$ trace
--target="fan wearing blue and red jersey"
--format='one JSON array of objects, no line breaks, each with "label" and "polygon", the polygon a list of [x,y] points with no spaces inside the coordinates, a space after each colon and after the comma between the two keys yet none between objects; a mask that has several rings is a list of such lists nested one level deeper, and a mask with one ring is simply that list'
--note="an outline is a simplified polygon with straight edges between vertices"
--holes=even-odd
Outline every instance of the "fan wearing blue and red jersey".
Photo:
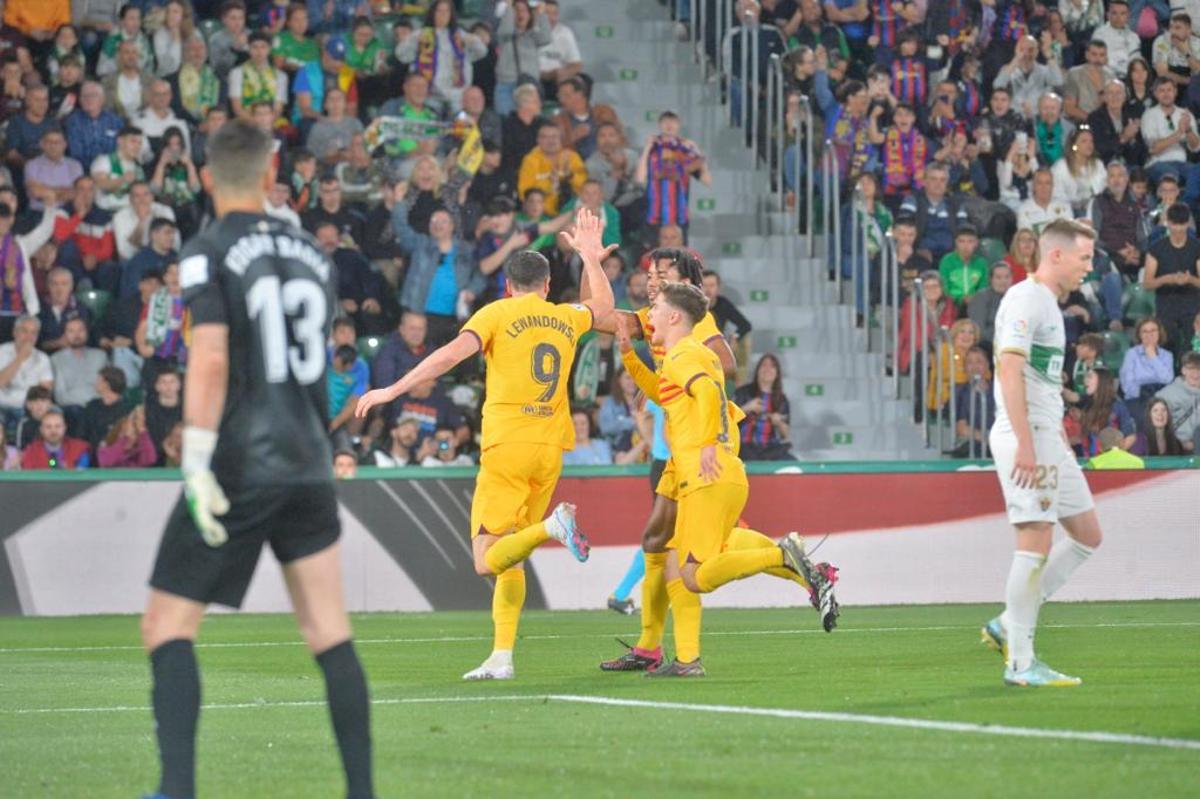
[{"label": "fan wearing blue and red jersey", "polygon": [[689,221],[688,210],[690,183],[693,175],[707,186],[712,184],[706,158],[695,143],[680,136],[680,119],[674,112],[666,111],[659,117],[659,132],[648,137],[637,168],[635,180],[646,186],[647,204],[646,223],[652,226],[677,225],[686,232]]}]

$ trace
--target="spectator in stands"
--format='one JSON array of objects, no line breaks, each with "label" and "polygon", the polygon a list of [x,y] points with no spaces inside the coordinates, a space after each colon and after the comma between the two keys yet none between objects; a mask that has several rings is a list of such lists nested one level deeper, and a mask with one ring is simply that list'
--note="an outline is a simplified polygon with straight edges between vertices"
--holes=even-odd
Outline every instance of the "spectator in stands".
[{"label": "spectator in stands", "polygon": [[48,390],[53,389],[53,372],[49,357],[36,348],[40,324],[36,316],[23,315],[17,318],[12,329],[14,340],[0,344],[0,424],[12,427],[22,417],[27,393],[34,386],[41,386]]},{"label": "spectator in stands", "polygon": [[1120,367],[1120,384],[1125,400],[1133,405],[1136,414],[1142,410],[1142,403],[1174,380],[1173,353],[1163,348],[1167,341],[1165,332],[1160,321],[1152,316],[1140,321],[1136,327],[1136,339],[1139,343],[1128,350]]},{"label": "spectator in stands", "polygon": [[632,272],[629,276],[626,291],[626,299],[622,306],[622,310],[636,311],[649,305],[648,290],[648,277],[646,271],[638,269]]},{"label": "spectator in stands", "polygon": [[318,206],[301,214],[304,228],[315,235],[322,224],[333,224],[343,245],[355,247],[365,239],[364,220],[360,214],[344,205],[341,186],[336,176],[332,174],[325,174],[319,181]]},{"label": "spectator in stands", "polygon": [[1073,219],[1073,212],[1068,202],[1056,198],[1053,175],[1050,169],[1042,167],[1033,176],[1031,197],[1021,204],[1017,212],[1017,229],[1028,229],[1038,236],[1043,227],[1057,219]]},{"label": "spectator in stands", "polygon": [[409,223],[409,200],[406,189],[397,188],[397,203],[391,220],[400,245],[408,254],[409,264],[401,294],[401,305],[405,310],[424,312],[428,323],[428,342],[435,348],[452,339],[458,332],[460,300],[467,308],[484,289],[484,278],[477,265],[473,251],[456,230],[452,215],[444,210],[437,210],[431,216],[429,234],[417,233]]},{"label": "spectator in stands", "polygon": [[631,375],[619,366],[618,371],[612,385],[610,394],[602,398],[598,412],[599,431],[608,442],[613,452],[620,453],[629,451],[633,445],[633,438],[637,428],[636,424],[638,409],[636,403],[637,387]]},{"label": "spectator in stands", "polygon": [[[957,317],[955,306],[945,295],[941,277],[937,271],[930,270],[920,274],[921,288],[929,315],[924,325],[919,318],[914,321],[917,327],[913,328],[913,318],[919,316],[920,301],[914,293],[910,293],[901,306],[899,322],[898,350],[896,360],[902,373],[908,374],[915,349],[918,360],[918,376],[923,372],[923,357],[928,345],[933,343],[941,328],[950,326]],[[924,341],[920,340],[923,326],[928,338]],[[913,311],[913,305],[919,310]]]},{"label": "spectator in stands", "polygon": [[1185,456],[1188,451],[1175,433],[1170,407],[1166,400],[1156,397],[1148,403],[1145,419],[1140,426],[1134,442],[1129,450],[1132,454],[1142,456]]},{"label": "spectator in stands", "polygon": [[924,189],[906,197],[901,207],[901,213],[914,217],[918,233],[917,249],[931,262],[940,262],[941,258],[954,249],[955,230],[967,220],[967,213],[957,199],[948,195],[949,173],[944,165],[935,162],[928,165],[925,171]]},{"label": "spectator in stands", "polygon": [[67,345],[66,324],[70,319],[81,318],[88,322],[90,313],[85,307],[79,304],[74,295],[74,282],[70,271],[60,267],[52,268],[47,280],[47,294],[38,315],[40,326],[38,347],[48,353],[54,353]]},{"label": "spectator in stands", "polygon": [[113,366],[106,366],[101,368],[94,381],[96,397],[88,402],[82,412],[82,436],[93,449],[106,437],[111,427],[130,412],[131,407],[124,399],[126,384],[125,376],[121,369]]},{"label": "spectator in stands", "polygon": [[199,229],[201,211],[198,202],[201,192],[201,185],[198,171],[190,156],[190,150],[180,129],[172,127],[167,129],[162,139],[162,146],[150,180],[150,186],[155,198],[163,205],[170,209],[178,225],[180,237],[187,240]]},{"label": "spectator in stands", "polygon": [[102,468],[145,468],[155,466],[159,457],[154,443],[146,427],[145,411],[143,406],[137,406],[127,415],[113,426],[97,448],[98,465]]},{"label": "spectator in stands", "polygon": [[1169,77],[1160,77],[1155,81],[1153,93],[1158,104],[1147,109],[1141,118],[1141,134],[1149,149],[1150,157],[1147,167],[1149,178],[1157,184],[1165,174],[1173,173],[1186,183],[1185,198],[1189,204],[1194,205],[1200,200],[1200,172],[1197,165],[1187,163],[1189,153],[1200,151],[1200,135],[1197,131],[1195,119],[1191,112],[1176,105],[1177,90],[1176,85]]},{"label": "spectator in stands", "polygon": [[69,201],[74,193],[74,184],[83,174],[81,164],[65,155],[67,144],[65,136],[58,127],[51,127],[42,132],[40,142],[41,154],[27,161],[24,166],[25,189],[28,196],[30,209],[41,211],[49,204],[52,208]]},{"label": "spectator in stands", "polygon": [[297,228],[302,228],[301,218],[291,207],[290,200],[290,186],[285,176],[278,176],[273,186],[264,199],[264,211],[267,215],[278,219]]},{"label": "spectator in stands", "polygon": [[1118,78],[1112,78],[1106,84],[1102,92],[1102,104],[1088,115],[1087,124],[1094,136],[1096,152],[1101,160],[1110,164],[1116,158],[1121,158],[1126,163],[1143,164],[1149,155],[1140,133],[1141,117],[1133,115],[1127,103],[1127,94],[1124,82]]},{"label": "spectator in stands", "polygon": [[183,150],[190,151],[190,140],[187,123],[176,115],[173,109],[171,84],[165,80],[159,79],[153,81],[147,91],[147,105],[132,123],[142,131],[144,138],[143,153],[144,157],[152,153],[157,154],[161,151],[165,134],[170,130],[175,129],[183,140]]},{"label": "spectator in stands", "polygon": [[1041,97],[1048,92],[1054,92],[1065,82],[1059,64],[1052,60],[1046,64],[1038,63],[1039,42],[1032,36],[1021,37],[1014,49],[1014,55],[1010,62],[1001,67],[994,81],[994,86],[1010,89],[1014,108],[1029,120],[1033,119]]},{"label": "spectator in stands", "polygon": [[169,218],[155,217],[149,224],[148,245],[143,247],[123,265],[118,297],[127,298],[137,295],[143,276],[148,273],[161,274],[169,264],[177,260],[178,254],[175,249],[178,233],[174,224]]},{"label": "spectator in stands", "polygon": [[407,394],[400,397],[393,404],[397,418],[403,419],[410,416],[418,420],[420,427],[419,434],[421,440],[432,437],[439,428],[455,429],[460,445],[470,438],[470,429],[466,425],[461,412],[446,396],[436,381],[430,380],[417,385]]},{"label": "spectator in stands", "polygon": [[[391,428],[383,445],[378,445],[371,451],[375,466],[393,468],[419,464],[422,459],[433,452],[434,445],[432,438],[427,438],[425,442],[420,442],[420,421],[411,416],[402,418]],[[421,443],[422,447],[418,457],[417,447]]]},{"label": "spectator in stands", "polygon": [[335,479],[343,480],[352,479],[357,476],[358,457],[352,445],[344,445],[335,450],[333,461],[333,471]]},{"label": "spectator in stands", "polygon": [[487,55],[487,45],[476,35],[463,31],[458,23],[456,10],[451,0],[437,0],[430,4],[420,31],[410,36],[395,47],[396,60],[410,65],[410,74],[420,74],[429,81],[433,92],[452,113],[462,108],[464,91],[473,83],[473,63]]},{"label": "spectator in stands", "polygon": [[[865,239],[860,233],[843,236],[841,258],[841,273],[844,278],[856,281],[855,296],[856,315],[860,324],[872,301],[871,297],[878,293],[880,256],[886,241],[886,235],[892,224],[892,215],[884,203],[879,180],[874,173],[864,173],[857,179],[857,188],[852,200],[844,206],[842,225],[844,231],[866,231]],[[865,253],[859,252],[865,240]],[[870,285],[865,285],[870,271]]]},{"label": "spectator in stands", "polygon": [[868,166],[874,149],[869,138],[869,122],[867,115],[869,97],[866,87],[857,80],[846,81],[837,86],[836,96],[831,87],[831,72],[825,50],[818,50],[816,56],[816,72],[814,80],[814,91],[821,114],[825,120],[825,138],[832,142],[837,163],[838,176],[843,181],[854,181]]},{"label": "spectator in stands", "polygon": [[916,248],[917,236],[917,226],[915,218],[911,215],[900,215],[895,219],[892,229],[898,268],[900,295],[905,298],[912,289],[914,281],[922,272],[933,269],[932,265],[926,257],[920,254]]},{"label": "spectator in stands", "polygon": [[543,0],[544,14],[550,26],[550,41],[538,49],[538,66],[544,95],[549,96],[564,82],[579,76],[583,69],[582,58],[574,32],[566,25],[560,22],[560,10],[558,0]]},{"label": "spectator in stands", "polygon": [[57,127],[57,121],[48,115],[49,105],[49,92],[45,86],[37,85],[29,88],[26,92],[23,113],[9,119],[6,135],[6,149],[5,160],[10,169],[15,173],[23,169],[26,163],[38,155],[42,136],[48,130]]},{"label": "spectator in stands", "polygon": [[107,356],[101,349],[88,347],[88,325],[82,318],[76,317],[66,321],[64,332],[65,345],[50,358],[54,379],[54,401],[65,413],[72,429],[78,431],[84,406],[97,396],[94,384],[99,371],[107,365]]},{"label": "spectator in stands", "polygon": [[[180,245],[178,231],[174,223],[174,213],[170,207],[155,201],[153,192],[149,184],[142,179],[131,184],[128,204],[113,215],[112,224],[118,257],[123,261],[129,261],[145,248],[153,246],[152,232],[158,229],[161,242],[170,245],[169,249],[178,249]],[[122,279],[120,291],[123,296],[127,296],[133,292],[136,281],[136,277],[131,283]],[[160,221],[165,221],[167,226],[154,224]]]},{"label": "spectator in stands", "polygon": [[1181,375],[1177,377],[1167,386],[1158,392],[1156,396],[1167,403],[1174,432],[1186,450],[1193,453],[1200,452],[1200,352],[1190,352],[1182,357]]},{"label": "spectator in stands", "polygon": [[[503,124],[501,119],[495,111],[487,106],[487,97],[479,86],[469,86],[463,90],[462,103],[462,112],[466,117],[463,121],[472,121],[479,128],[481,140],[485,142],[489,142],[496,146],[495,152],[499,153],[498,142],[502,141],[503,131]],[[493,166],[499,166],[498,162]]]},{"label": "spectator in stands", "polygon": [[6,472],[19,470],[21,463],[21,454],[19,449],[10,443],[7,431],[4,425],[0,423],[0,471]]},{"label": "spectator in stands", "polygon": [[1086,123],[1089,115],[1101,106],[1101,92],[1110,80],[1116,79],[1116,73],[1108,67],[1108,51],[1107,44],[1101,40],[1094,39],[1087,44],[1085,53],[1086,63],[1072,68],[1066,73],[1063,91],[1064,101],[1064,114],[1075,123]]},{"label": "spectator in stands", "polygon": [[320,59],[321,48],[316,40],[307,36],[309,25],[309,16],[307,6],[296,3],[288,6],[284,18],[283,26],[274,36],[272,43],[272,63],[292,76],[306,64]]},{"label": "spectator in stands", "polygon": [[[1141,50],[1141,40],[1137,33],[1129,28],[1130,14],[1130,3],[1126,0],[1108,0],[1107,21],[1092,32],[1091,40],[1105,43],[1107,51],[1107,66],[1118,75],[1125,75],[1132,58],[1139,55]],[[1140,7],[1144,8],[1145,4],[1139,3]]]},{"label": "spectator in stands", "polygon": [[1033,121],[1033,129],[1037,156],[1043,165],[1051,165],[1065,155],[1067,143],[1075,131],[1075,125],[1062,114],[1063,105],[1062,97],[1050,91],[1039,98],[1037,116]]},{"label": "spectator in stands", "polygon": [[603,220],[602,242],[605,247],[623,245],[622,222],[619,210],[605,200],[602,184],[597,180],[589,178],[582,185],[576,197],[564,207],[563,212],[568,215],[568,222],[580,207],[584,207]]},{"label": "spectator in stands", "polygon": [[358,433],[362,426],[362,420],[355,417],[354,412],[358,399],[369,390],[369,383],[365,376],[363,368],[355,369],[359,362],[357,351],[353,345],[342,344],[335,347],[326,371],[328,399],[329,432],[333,433],[344,428],[353,435]]},{"label": "spectator in stands", "polygon": [[140,114],[145,104],[146,97],[154,80],[153,74],[142,67],[139,45],[135,42],[127,40],[120,43],[116,55],[117,70],[102,79],[106,105],[130,123]]},{"label": "spectator in stands", "polygon": [[104,106],[104,88],[96,81],[85,81],[80,89],[79,107],[70,113],[65,122],[65,127],[69,154],[83,165],[93,166],[99,157],[113,152],[117,145],[117,134],[124,124],[121,118]]},{"label": "spectator in stands", "polygon": [[735,346],[741,340],[745,339],[752,331],[752,324],[729,299],[722,294],[722,282],[718,272],[706,269],[703,273],[703,290],[709,302],[709,309],[715,320],[718,328],[725,336],[731,346]]},{"label": "spectator in stands", "polygon": [[[515,223],[516,205],[509,197],[496,197],[488,205],[481,224],[484,228],[477,237],[475,256],[482,274],[488,278],[487,286],[483,294],[484,302],[506,297],[505,279],[502,267],[512,253],[532,247],[533,243],[544,237],[552,237],[569,224],[574,214],[569,210],[548,221],[526,223],[519,227]],[[598,184],[591,182],[598,192]]]},{"label": "spectator in stands", "polygon": [[601,182],[605,199],[620,211],[622,228],[627,231],[633,232],[641,225],[640,202],[645,195],[645,189],[634,179],[639,159],[638,152],[627,146],[621,127],[617,124],[603,123],[596,126],[597,149],[587,160],[585,165],[590,177]]},{"label": "spectator in stands", "polygon": [[1079,421],[1080,434],[1078,444],[1081,454],[1087,458],[1100,453],[1099,436],[1102,430],[1111,427],[1118,429],[1123,434],[1122,448],[1129,448],[1134,443],[1136,431],[1134,419],[1127,404],[1117,395],[1117,383],[1112,373],[1107,367],[1099,366],[1089,371],[1084,379],[1085,394],[1082,400]]},{"label": "spectator in stands", "polygon": [[[1192,63],[1200,60],[1200,38],[1192,33],[1193,21],[1188,13],[1173,13],[1168,26],[1168,30],[1157,37],[1154,41],[1151,49],[1154,68],[1160,80],[1165,79],[1181,89],[1188,88],[1193,71]],[[1173,9],[1178,4],[1172,3]]]},{"label": "spectator in stands", "polygon": [[41,421],[45,414],[53,407],[52,390],[43,385],[34,385],[29,388],[24,401],[23,413],[15,428],[14,440],[18,449],[23,450],[36,439],[39,434]]},{"label": "spectator in stands", "polygon": [[582,159],[589,159],[597,150],[598,129],[602,125],[611,125],[618,129],[621,123],[615,111],[606,104],[591,104],[589,84],[581,77],[575,76],[558,84],[557,95],[561,109],[553,120],[562,133],[562,139],[567,147],[576,151]]},{"label": "spectator in stands", "polygon": [[1075,216],[1083,216],[1093,198],[1105,190],[1107,179],[1105,164],[1095,156],[1094,138],[1089,128],[1084,127],[1077,130],[1071,135],[1062,158],[1053,164],[1052,171],[1055,189],[1059,197],[1070,204]]},{"label": "spectator in stands", "polygon": [[427,325],[425,316],[418,312],[406,311],[402,316],[397,331],[390,334],[374,358],[372,385],[376,387],[385,387],[399,380],[428,355],[430,349],[426,344]]},{"label": "spectator in stands", "polygon": [[[1141,215],[1136,202],[1128,190],[1129,178],[1125,163],[1117,161],[1107,165],[1107,188],[1093,199],[1088,215],[1101,243],[1120,273],[1135,277],[1141,265],[1142,255],[1147,245],[1147,231],[1141,220]],[[1115,317],[1108,308],[1110,317],[1119,319],[1119,306]]]},{"label": "spectator in stands", "polygon": [[966,385],[970,378],[966,368],[968,351],[980,344],[980,329],[971,319],[959,319],[951,326],[948,336],[944,337],[938,334],[937,360],[930,364],[928,377],[926,403],[927,409],[937,414],[945,411],[948,403],[954,399],[958,387]]},{"label": "spectator in stands", "polygon": [[738,388],[734,396],[734,402],[744,410],[747,416],[740,424],[741,438],[741,456],[743,460],[789,460],[793,458],[790,442],[790,404],[782,389],[782,374],[778,358],[771,354],[763,354],[756,365],[752,382]]},{"label": "spectator in stands", "polygon": [[1012,269],[1012,283],[1018,283],[1035,271],[1038,263],[1038,237],[1033,231],[1027,228],[1022,228],[1017,231],[1012,240],[1009,251],[1003,260]]},{"label": "spectator in stands", "polygon": [[[220,5],[219,16],[222,27],[213,34],[209,40],[209,61],[218,77],[224,82],[234,67],[249,55],[249,33],[246,28],[246,8],[242,0],[226,0]],[[313,19],[314,27],[323,20]]]},{"label": "spectator in stands", "polygon": [[186,345],[184,335],[186,312],[182,297],[178,264],[171,262],[163,272],[163,286],[155,292],[143,306],[142,313],[134,338],[138,354],[143,358],[142,385],[152,390],[159,372],[166,370],[175,370],[186,361]]},{"label": "spectator in stands", "polygon": [[503,116],[502,151],[501,168],[515,180],[524,158],[536,146],[538,134],[545,121],[542,115],[542,101],[536,87],[530,84],[523,84],[514,90],[513,99],[515,105],[513,110]]},{"label": "spectator in stands", "polygon": [[120,7],[118,14],[118,26],[104,39],[96,66],[96,74],[102,78],[118,71],[119,67],[118,59],[121,45],[128,42],[132,45],[140,60],[144,55],[146,67],[152,66],[153,52],[152,43],[142,30],[142,17],[141,6],[135,3],[128,3]]},{"label": "spectator in stands", "polygon": [[175,113],[193,126],[198,126],[206,120],[210,111],[218,106],[225,94],[225,85],[208,62],[208,47],[204,37],[197,32],[187,38],[183,46],[183,61],[177,72],[167,77],[171,87]]},{"label": "spectator in stands", "polygon": [[928,141],[922,133],[915,128],[916,112],[910,104],[903,102],[897,105],[893,117],[894,124],[886,132],[882,146],[883,174],[883,192],[892,209],[897,209],[904,195],[924,187],[925,168],[930,156]]},{"label": "spectator in stands", "polygon": [[674,111],[666,111],[661,114],[658,121],[658,132],[648,136],[637,165],[634,178],[637,183],[646,187],[647,212],[645,221],[653,233],[665,226],[677,226],[686,242],[689,217],[690,184],[693,176],[706,186],[713,185],[707,157],[694,142],[681,136],[681,120]]},{"label": "spectator in stands", "polygon": [[992,264],[989,271],[988,286],[974,294],[967,303],[967,315],[980,331],[980,342],[990,347],[995,337],[995,315],[1003,296],[1013,283],[1013,275],[1011,267],[1004,261],[999,261]]},{"label": "spectator in stands", "polygon": [[62,125],[66,119],[79,105],[79,96],[83,81],[84,74],[83,59],[72,56],[68,56],[61,62],[58,74],[50,89],[50,114]]},{"label": "spectator in stands", "polygon": [[67,436],[67,426],[62,411],[57,408],[51,408],[42,418],[40,426],[40,436],[23,450],[21,466],[25,471],[36,470],[84,469],[92,465],[88,444],[83,440]]},{"label": "spectator in stands", "polygon": [[[956,413],[956,435],[959,440],[968,442],[968,446],[956,449],[955,456],[964,457],[972,450],[982,455],[987,437],[996,418],[996,408],[988,355],[981,346],[973,346],[966,352],[965,363],[966,381],[955,386],[954,398]],[[969,446],[973,439],[974,447]]]},{"label": "spectator in stands", "polygon": [[[432,446],[432,452],[421,459],[420,466],[426,467],[471,466],[474,462],[469,455],[458,452],[459,441],[455,429],[450,427],[439,427],[431,438]],[[571,453],[564,453],[564,464],[566,461],[566,456]]]},{"label": "spectator in stands", "polygon": [[1168,209],[1166,219],[1169,235],[1152,245],[1147,255],[1142,282],[1143,289],[1155,291],[1156,314],[1161,322],[1163,341],[1178,342],[1179,355],[1188,348],[1195,316],[1200,310],[1200,242],[1188,233],[1192,215],[1182,203],[1177,203]]},{"label": "spectator in stands", "polygon": [[496,29],[496,40],[499,48],[496,69],[496,84],[493,104],[498,114],[505,118],[517,108],[514,95],[518,85],[533,83],[534,92],[538,91],[539,69],[539,48],[552,44],[553,34],[548,17],[544,12],[545,4],[539,3],[532,6],[527,0],[513,0],[506,7]]},{"label": "spectator in stands", "polygon": [[153,391],[147,396],[144,404],[146,427],[161,459],[165,454],[164,444],[172,429],[182,421],[182,379],[178,372],[164,371],[157,376]]},{"label": "spectator in stands", "polygon": [[996,168],[1000,202],[1013,212],[1018,214],[1023,204],[1030,200],[1034,175],[1040,170],[1036,154],[1036,140],[1021,130],[1012,138],[1005,158],[997,163]]},{"label": "spectator in stands", "polygon": [[586,169],[578,153],[564,148],[561,130],[555,124],[547,122],[538,131],[537,146],[523,158],[518,176],[518,191],[522,196],[531,188],[541,189],[545,194],[546,213],[554,217],[577,194],[588,177]]},{"label": "spectator in stands", "polygon": [[609,441],[604,438],[592,438],[593,424],[590,413],[582,408],[575,408],[571,415],[575,433],[575,449],[563,453],[563,464],[574,466],[610,465],[614,463],[613,451]]},{"label": "spectator in stands", "polygon": [[947,295],[960,306],[964,306],[971,297],[988,284],[988,265],[986,259],[978,253],[979,245],[979,236],[974,226],[965,223],[956,229],[954,241],[954,250],[946,254],[939,262],[939,271]]},{"label": "spectator in stands", "polygon": [[107,311],[98,328],[100,346],[111,354],[113,363],[125,373],[128,384],[132,387],[140,386],[141,356],[137,354],[135,342],[136,331],[144,309],[154,295],[162,286],[162,272],[145,271],[139,281],[137,294],[127,298],[116,298],[110,302]]},{"label": "spectator in stands", "polygon": [[347,161],[349,157],[351,142],[354,136],[363,134],[364,129],[362,123],[355,117],[347,117],[346,112],[346,95],[339,89],[334,88],[327,91],[325,97],[325,116],[317,120],[309,130],[306,143],[309,150],[326,166],[331,166]]},{"label": "spectator in stands", "polygon": [[47,241],[53,229],[55,213],[53,207],[46,210],[38,227],[24,235],[13,233],[15,206],[10,200],[0,198],[0,342],[9,341],[16,320],[23,314],[36,315],[41,308],[31,267],[32,257]]},{"label": "spectator in stands", "polygon": [[283,113],[288,97],[288,76],[284,70],[275,68],[270,62],[271,40],[269,35],[261,31],[255,31],[248,36],[249,59],[229,71],[227,82],[229,102],[234,115],[252,122],[252,108],[260,103],[269,103],[277,116]]},{"label": "spectator in stands", "polygon": [[323,221],[316,226],[316,238],[320,246],[336,267],[338,297],[342,312],[353,318],[355,328],[365,335],[380,335],[391,326],[384,306],[387,302],[385,286],[382,276],[372,270],[369,263],[359,250],[346,246],[346,242],[339,238],[336,226],[332,221]]},{"label": "spectator in stands", "polygon": [[90,174],[99,190],[95,203],[102,209],[113,212],[127,206],[132,185],[146,179],[139,159],[142,146],[142,133],[135,127],[124,127],[118,132],[116,149],[96,156],[91,163]]},{"label": "spectator in stands", "polygon": [[182,63],[184,44],[196,34],[193,23],[191,7],[182,0],[169,0],[164,6],[162,25],[153,33],[153,45],[155,72],[157,76],[164,78],[178,71]]},{"label": "spectator in stands", "polygon": [[[763,23],[761,19],[762,9],[756,0],[748,0],[738,3],[737,24],[726,31],[721,47],[723,62],[729,75],[729,98],[733,120],[739,125],[742,118],[742,96],[751,80],[758,79],[761,89],[765,88],[773,56],[782,57],[787,49],[785,37],[774,25]],[[744,44],[750,51],[744,57],[741,51]],[[748,74],[743,75],[743,69],[749,70]],[[758,64],[752,63],[756,57]]]}]

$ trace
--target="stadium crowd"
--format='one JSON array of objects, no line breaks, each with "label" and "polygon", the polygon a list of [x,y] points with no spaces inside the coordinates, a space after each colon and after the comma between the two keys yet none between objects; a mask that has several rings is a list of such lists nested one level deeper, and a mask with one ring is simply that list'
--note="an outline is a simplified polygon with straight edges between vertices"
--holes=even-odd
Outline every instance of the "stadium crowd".
[{"label": "stadium crowd", "polygon": [[[538,248],[552,264],[551,300],[577,298],[580,263],[557,237],[582,204],[606,219],[605,243],[621,246],[604,265],[622,309],[646,305],[650,247],[686,247],[691,181],[711,182],[709,157],[683,133],[687,119],[668,111],[640,137],[618,109],[599,101],[574,32],[560,19],[557,1],[312,2],[7,0],[0,32],[0,117],[6,141],[0,175],[0,407],[4,469],[177,465],[188,331],[178,274],[178,247],[212,215],[199,175],[207,136],[235,115],[274,133],[279,178],[264,211],[308,229],[336,264],[341,311],[329,344],[329,428],[346,474],[357,464],[444,466],[474,462],[482,381],[476,367],[458,369],[452,381],[422,386],[367,421],[352,418],[357,396],[393,382],[453,335],[471,311],[504,294],[502,263],[514,250]],[[805,108],[814,114],[817,154],[831,140],[847,218],[867,224],[867,257],[877,260],[889,232],[896,245],[905,295],[895,369],[920,373],[919,410],[935,414],[989,392],[991,321],[1003,291],[1035,268],[1038,229],[1060,215],[1091,219],[1100,236],[1095,274],[1062,304],[1071,351],[1063,367],[1068,429],[1081,455],[1094,454],[1104,428],[1119,428],[1124,446],[1153,455],[1192,451],[1200,434],[1200,353],[1200,305],[1199,244],[1192,219],[1200,204],[1200,37],[1191,32],[1197,0],[826,0],[738,0],[726,39],[704,41],[711,56],[728,55],[730,101],[742,103],[741,41],[757,36],[764,88],[771,54],[782,56],[788,96],[781,151],[758,115],[759,150],[781,163],[791,203],[803,203]],[[582,339],[571,382],[579,447],[568,463],[642,463],[655,450],[655,408],[636,394],[608,335]],[[742,365],[743,452],[748,458],[790,459],[790,413],[778,358]],[[718,323],[746,362],[752,329],[710,272],[703,281]],[[913,342],[908,291],[919,276],[931,317],[929,340]],[[671,3],[685,35],[690,2]],[[983,436],[958,413],[960,436]],[[839,267],[851,276],[848,246]]]}]

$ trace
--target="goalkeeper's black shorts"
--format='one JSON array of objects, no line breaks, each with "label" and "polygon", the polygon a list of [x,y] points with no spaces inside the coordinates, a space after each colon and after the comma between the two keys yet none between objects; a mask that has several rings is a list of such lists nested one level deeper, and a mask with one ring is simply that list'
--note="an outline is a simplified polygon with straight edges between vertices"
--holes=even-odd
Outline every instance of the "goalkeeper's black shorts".
[{"label": "goalkeeper's black shorts", "polygon": [[205,604],[214,603],[236,608],[241,605],[255,571],[263,544],[268,542],[279,563],[285,564],[323,550],[335,543],[340,535],[337,499],[333,481],[285,486],[257,487],[228,493],[231,508],[227,514],[216,518],[227,528],[228,540],[217,548],[205,543],[188,510],[186,499],[181,495],[172,512],[161,540],[150,582],[153,588]]}]

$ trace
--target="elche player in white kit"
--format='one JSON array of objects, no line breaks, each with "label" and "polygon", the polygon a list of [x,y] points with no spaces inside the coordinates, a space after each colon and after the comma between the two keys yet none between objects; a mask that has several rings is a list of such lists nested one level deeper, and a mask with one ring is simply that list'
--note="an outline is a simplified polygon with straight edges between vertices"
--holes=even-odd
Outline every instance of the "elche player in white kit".
[{"label": "elche player in white kit", "polygon": [[[1082,680],[1056,672],[1034,655],[1034,635],[1040,608],[1097,549],[1102,537],[1090,489],[1063,431],[1062,369],[1065,352],[1065,328],[1057,298],[1077,288],[1092,269],[1095,234],[1091,228],[1072,220],[1058,220],[1046,226],[1039,238],[1040,259],[1036,271],[1005,294],[996,315],[995,330],[997,418],[990,435],[990,443],[1010,522],[1016,528],[1016,548],[1006,587],[1006,606],[1002,615],[985,624],[982,640],[1006,658],[1004,682],[1016,686],[1075,686]],[[1067,537],[1051,545],[1056,520],[1066,529]]]}]

